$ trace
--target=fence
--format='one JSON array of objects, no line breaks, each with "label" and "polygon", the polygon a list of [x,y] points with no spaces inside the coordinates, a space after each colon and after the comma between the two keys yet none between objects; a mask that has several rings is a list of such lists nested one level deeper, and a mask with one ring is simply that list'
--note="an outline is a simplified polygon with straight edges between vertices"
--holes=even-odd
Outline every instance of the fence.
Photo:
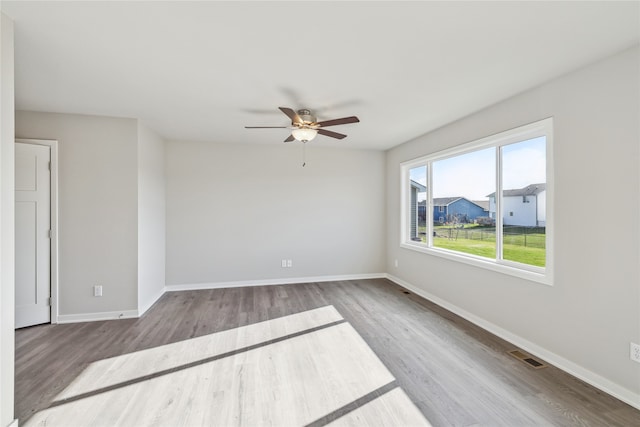
[{"label": "fence", "polygon": [[[539,227],[505,226],[503,229],[503,243],[512,245],[545,249],[546,245],[545,227]],[[446,238],[454,240],[461,239],[488,241],[496,241],[495,228],[482,228],[478,227],[468,228],[462,228],[449,227],[445,228],[435,228],[434,237]]]}]

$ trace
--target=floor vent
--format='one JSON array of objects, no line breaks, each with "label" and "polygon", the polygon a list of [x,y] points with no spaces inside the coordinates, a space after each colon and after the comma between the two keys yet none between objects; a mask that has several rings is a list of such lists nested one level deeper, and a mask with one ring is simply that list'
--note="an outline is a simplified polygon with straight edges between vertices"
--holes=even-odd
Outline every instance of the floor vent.
[{"label": "floor vent", "polygon": [[535,369],[541,369],[547,367],[547,365],[518,350],[507,351],[509,354],[527,364]]},{"label": "floor vent", "polygon": [[409,294],[411,293],[407,291],[403,291],[404,294]]}]

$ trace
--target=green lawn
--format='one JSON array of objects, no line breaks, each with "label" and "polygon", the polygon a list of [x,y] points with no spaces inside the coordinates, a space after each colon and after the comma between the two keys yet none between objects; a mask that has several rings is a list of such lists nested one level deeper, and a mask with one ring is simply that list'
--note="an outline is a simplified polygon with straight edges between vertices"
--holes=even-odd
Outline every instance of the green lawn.
[{"label": "green lawn", "polygon": [[[434,247],[442,248],[494,259],[495,257],[495,241],[487,240],[480,240],[459,238],[455,240],[446,238],[434,237],[433,242]],[[545,249],[538,247],[522,246],[505,242],[503,246],[503,259],[541,267],[545,267]]]},{"label": "green lawn", "polygon": [[433,247],[448,249],[484,257],[495,258],[496,249],[495,248],[495,241],[484,241],[465,239],[459,239],[455,240],[451,239],[434,237],[433,242]]},{"label": "green lawn", "polygon": [[[495,227],[480,226],[476,224],[464,224],[464,228],[456,228],[449,225],[434,225],[433,230],[435,234],[433,241],[434,247],[452,250],[474,255],[495,259]],[[533,229],[521,227],[510,227],[505,230],[503,240],[503,259],[535,266],[544,267],[546,255],[545,251],[546,237],[544,233],[532,233],[541,229]],[[426,226],[418,225],[418,231],[422,237],[422,241],[426,243]]]}]

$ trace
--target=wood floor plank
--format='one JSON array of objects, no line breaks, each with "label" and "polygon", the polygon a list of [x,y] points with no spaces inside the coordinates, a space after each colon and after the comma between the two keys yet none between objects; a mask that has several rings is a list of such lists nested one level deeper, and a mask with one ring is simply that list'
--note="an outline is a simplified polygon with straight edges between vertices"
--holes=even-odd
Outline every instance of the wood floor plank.
[{"label": "wood floor plank", "polygon": [[[506,353],[514,346],[438,306],[415,295],[385,279],[373,279],[166,293],[142,318],[66,325],[44,325],[16,331],[16,414],[23,426],[31,417],[34,423],[42,411],[59,411],[65,405],[50,407],[62,396],[69,396],[100,384],[132,376],[136,351],[152,354],[162,347],[178,349],[176,359],[156,360],[147,366],[141,365],[139,375],[200,357],[197,350],[185,343],[203,342],[215,333],[252,343],[233,334],[244,327],[255,328],[261,322],[274,320],[271,339],[290,330],[277,329],[275,320],[329,306],[333,307],[378,358],[398,387],[398,391],[377,396],[369,404],[341,405],[342,401],[335,400],[323,410],[346,406],[332,424],[357,425],[379,419],[381,408],[393,408],[398,394],[402,392],[434,426],[640,426],[640,411],[553,367],[535,370]],[[303,403],[290,411],[278,411],[258,394],[240,388],[258,380],[260,370],[291,388],[272,388],[268,399],[285,401],[293,395],[310,396],[314,391],[337,396],[346,388],[349,400],[358,401],[357,385],[339,386],[340,382],[317,383],[306,378],[319,378],[318,372],[307,377],[303,366],[323,366],[329,377],[340,377],[340,372],[331,367],[328,360],[341,354],[318,348],[317,341],[300,339],[295,351],[285,349],[285,343],[275,347],[298,353],[302,356],[287,370],[287,362],[265,348],[255,348],[251,354],[202,364],[202,375],[186,377],[187,370],[148,380],[157,387],[104,394],[110,405],[121,405],[122,414],[89,418],[79,409],[75,416],[93,425],[126,425],[126,420],[137,419],[156,425],[205,425],[212,417],[228,420],[242,406],[245,425],[269,417],[291,426],[303,418],[296,411],[314,419],[313,408]],[[159,384],[175,391],[171,400],[147,397],[162,389]],[[204,409],[194,407],[196,396],[206,396],[209,406]],[[403,423],[402,415],[392,412],[390,425]],[[182,418],[177,419],[170,408],[183,404]],[[116,370],[122,377],[99,373],[102,368]],[[364,365],[351,370],[366,372],[374,365]],[[262,382],[258,388],[268,390],[269,382]],[[92,373],[86,380],[81,379],[82,372]],[[86,400],[96,405],[96,395]],[[219,375],[226,371],[235,373],[231,376]]]}]

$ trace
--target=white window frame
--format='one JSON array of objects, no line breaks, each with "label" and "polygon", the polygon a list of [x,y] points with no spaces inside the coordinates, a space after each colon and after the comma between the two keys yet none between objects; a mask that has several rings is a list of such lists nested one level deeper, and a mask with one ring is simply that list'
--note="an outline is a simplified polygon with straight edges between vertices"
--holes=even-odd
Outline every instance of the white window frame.
[{"label": "white window frame", "polygon": [[[553,255],[554,221],[553,209],[554,205],[553,164],[553,118],[547,118],[539,121],[418,158],[400,163],[401,181],[401,192],[400,247],[472,265],[548,285],[553,285],[554,259]],[[496,258],[492,259],[441,248],[433,247],[433,227],[432,164],[436,161],[491,147],[496,148],[496,219]],[[541,136],[546,137],[546,231],[545,268],[501,259],[502,247],[503,214],[501,204],[502,195],[501,176],[502,167],[501,162],[502,158],[501,147],[532,139]],[[427,166],[427,211],[427,243],[411,241],[410,236],[410,210],[408,204],[410,200],[410,170],[420,166]]]}]

